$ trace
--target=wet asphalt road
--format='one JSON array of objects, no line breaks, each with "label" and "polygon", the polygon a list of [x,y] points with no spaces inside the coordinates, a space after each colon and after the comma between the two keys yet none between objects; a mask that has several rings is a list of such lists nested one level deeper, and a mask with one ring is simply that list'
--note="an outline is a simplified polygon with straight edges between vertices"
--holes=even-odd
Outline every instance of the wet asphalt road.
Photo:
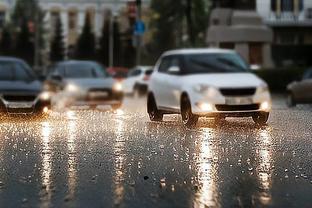
[{"label": "wet asphalt road", "polygon": [[251,119],[229,119],[221,126],[216,124],[211,120],[201,120],[196,129],[190,130],[185,129],[177,116],[166,117],[166,123],[150,123],[145,112],[145,99],[136,100],[126,99],[123,109],[115,112],[109,111],[72,111],[64,113],[53,113],[49,119],[35,120],[25,122],[21,119],[6,119],[0,122],[0,207],[312,207],[312,106],[301,106],[291,109],[286,108],[282,96],[275,96],[274,107],[268,126],[256,128]]}]

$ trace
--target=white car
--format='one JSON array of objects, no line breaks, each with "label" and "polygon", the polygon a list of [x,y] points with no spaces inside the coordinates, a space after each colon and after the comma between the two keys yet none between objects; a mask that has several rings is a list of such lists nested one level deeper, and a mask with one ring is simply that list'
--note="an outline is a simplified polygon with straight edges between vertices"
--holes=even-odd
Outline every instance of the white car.
[{"label": "white car", "polygon": [[255,123],[264,125],[268,120],[271,107],[271,97],[267,84],[251,72],[247,65],[237,53],[231,50],[215,49],[185,49],[181,50],[168,51],[162,55],[156,65],[150,80],[147,108],[151,121],[162,121],[164,114],[181,114],[183,122],[186,126],[191,127],[197,123],[199,117],[213,117],[217,120],[223,120],[227,117],[252,117]]},{"label": "white car", "polygon": [[140,95],[147,92],[149,79],[150,79],[150,75],[151,75],[153,71],[153,67],[151,66],[138,66],[133,69],[129,71],[128,76],[124,81],[123,84],[124,88],[124,92],[127,94],[133,94],[137,93]]}]

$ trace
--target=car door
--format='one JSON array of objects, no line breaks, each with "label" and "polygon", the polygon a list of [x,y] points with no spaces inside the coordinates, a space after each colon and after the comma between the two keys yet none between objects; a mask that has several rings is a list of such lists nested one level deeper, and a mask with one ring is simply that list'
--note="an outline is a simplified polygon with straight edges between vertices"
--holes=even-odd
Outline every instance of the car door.
[{"label": "car door", "polygon": [[165,56],[164,58],[163,56],[159,62],[158,68],[156,65],[156,72],[153,76],[152,78],[151,87],[153,91],[156,101],[158,107],[161,108],[169,108],[168,103],[169,103],[168,98],[168,91],[169,89],[167,88],[168,76],[167,72],[170,66],[170,62],[171,60],[169,56]]},{"label": "car door", "polygon": [[166,84],[168,89],[171,89],[167,91],[168,106],[176,111],[179,111],[180,107],[181,87],[180,79],[181,77],[181,71],[177,71],[171,72],[170,69],[171,67],[175,67],[177,69],[181,70],[181,56],[177,55],[175,55],[171,57],[170,64],[169,68],[167,72],[168,76],[167,75],[167,80]]}]

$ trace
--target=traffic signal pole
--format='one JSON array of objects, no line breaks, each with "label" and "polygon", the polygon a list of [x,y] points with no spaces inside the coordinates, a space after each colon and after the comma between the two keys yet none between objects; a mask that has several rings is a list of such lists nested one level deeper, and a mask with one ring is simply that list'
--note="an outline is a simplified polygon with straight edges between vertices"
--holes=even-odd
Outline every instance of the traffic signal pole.
[{"label": "traffic signal pole", "polygon": [[[141,64],[141,49],[142,35],[138,34],[136,34],[137,43],[136,50],[137,48],[136,53],[136,64],[137,66]],[[136,18],[136,22],[140,22],[141,21],[142,11],[142,1],[140,0],[136,0],[137,9],[136,11],[137,13]]]}]

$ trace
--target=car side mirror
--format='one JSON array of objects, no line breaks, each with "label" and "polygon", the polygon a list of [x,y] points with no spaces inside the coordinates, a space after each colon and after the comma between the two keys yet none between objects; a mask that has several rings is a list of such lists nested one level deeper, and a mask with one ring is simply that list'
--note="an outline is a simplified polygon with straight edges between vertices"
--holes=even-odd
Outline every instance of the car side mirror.
[{"label": "car side mirror", "polygon": [[169,73],[172,74],[179,74],[180,72],[180,67],[176,66],[171,66],[168,70]]},{"label": "car side mirror", "polygon": [[51,79],[55,81],[60,81],[58,82],[62,81],[62,77],[59,75],[55,74],[51,76]]}]

